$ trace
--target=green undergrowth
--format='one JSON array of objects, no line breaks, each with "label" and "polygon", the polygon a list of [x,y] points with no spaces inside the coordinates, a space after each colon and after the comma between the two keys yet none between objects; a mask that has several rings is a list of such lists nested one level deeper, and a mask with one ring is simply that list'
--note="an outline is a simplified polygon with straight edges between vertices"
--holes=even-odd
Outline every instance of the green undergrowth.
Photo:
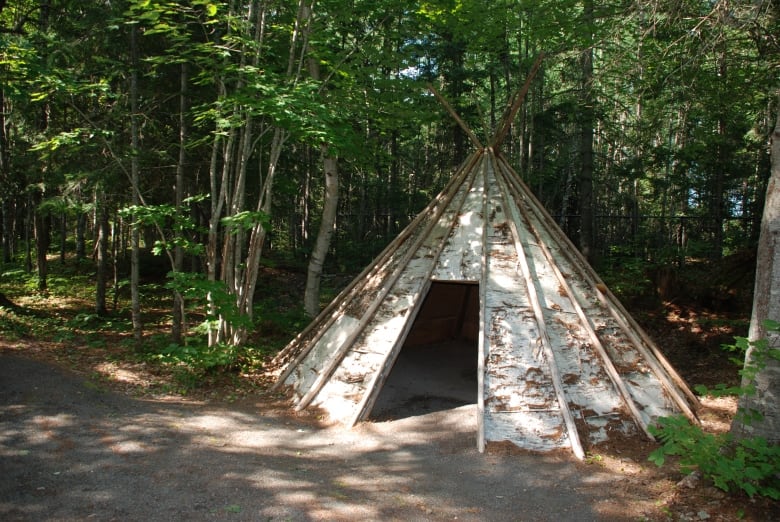
[{"label": "green undergrowth", "polygon": [[45,341],[66,360],[80,360],[87,365],[84,356],[120,359],[130,362],[143,362],[173,376],[179,391],[207,386],[218,377],[223,381],[262,370],[263,364],[283,347],[308,321],[302,310],[302,295],[298,295],[299,286],[285,279],[293,276],[281,271],[268,274],[259,282],[249,340],[243,347],[226,344],[208,345],[204,310],[201,302],[193,300],[188,309],[187,336],[182,344],[172,344],[170,332],[172,296],[164,281],[147,281],[141,288],[144,334],[142,346],[137,346],[133,339],[128,284],[123,280],[118,289],[116,305],[113,304],[113,289],[109,289],[109,313],[105,316],[96,315],[94,308],[95,290],[93,267],[88,263],[69,262],[64,265],[52,261],[46,292],[38,291],[38,277],[16,265],[0,265],[0,291],[11,304],[0,307],[0,335],[7,341]]},{"label": "green undergrowth", "polygon": [[[669,456],[675,456],[681,471],[685,473],[699,472],[716,486],[726,492],[741,491],[751,497],[760,496],[780,501],[780,446],[770,443],[763,437],[735,437],[730,433],[716,434],[704,432],[701,427],[690,423],[688,419],[681,415],[660,418],[657,425],[648,429],[662,444],[649,456],[649,460],[661,467]],[[745,351],[752,347],[751,360],[740,372],[746,385],[737,387],[733,386],[719,385],[711,389],[701,386],[696,387],[699,393],[717,396],[733,395],[749,397],[755,395],[754,379],[770,359],[780,360],[780,348],[769,345],[767,339],[749,341],[743,337],[737,337],[735,343],[724,348],[738,355],[733,358],[735,363],[745,362]],[[757,411],[740,407],[737,412],[736,421],[748,425],[761,420],[761,414]],[[780,322],[766,321],[766,331],[780,332]]]}]

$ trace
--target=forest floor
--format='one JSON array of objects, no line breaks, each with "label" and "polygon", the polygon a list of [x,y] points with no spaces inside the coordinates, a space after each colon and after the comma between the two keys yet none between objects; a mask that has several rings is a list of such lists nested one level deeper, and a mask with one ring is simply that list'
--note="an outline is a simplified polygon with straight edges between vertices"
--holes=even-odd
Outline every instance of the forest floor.
[{"label": "forest floor", "polygon": [[[282,396],[268,392],[268,377],[261,371],[215,373],[196,385],[183,387],[180,372],[132,356],[123,341],[128,333],[106,331],[101,344],[76,332],[60,341],[20,333],[0,338],[0,519],[6,520],[223,520],[779,520],[779,503],[721,491],[705,480],[688,481],[671,462],[659,468],[646,459],[656,445],[640,439],[592,448],[582,463],[565,454],[532,455],[495,444],[484,455],[476,452],[471,406],[451,407],[394,420],[366,422],[351,430],[324,423],[316,413],[292,414]],[[738,370],[719,347],[741,333],[739,314],[712,312],[678,302],[667,302],[661,307],[629,307],[690,385],[735,384]],[[703,398],[700,414],[706,432],[726,432],[736,407],[734,398]],[[80,308],[62,299],[57,310],[47,301],[48,313],[73,314]],[[14,300],[33,309],[41,302]]]}]

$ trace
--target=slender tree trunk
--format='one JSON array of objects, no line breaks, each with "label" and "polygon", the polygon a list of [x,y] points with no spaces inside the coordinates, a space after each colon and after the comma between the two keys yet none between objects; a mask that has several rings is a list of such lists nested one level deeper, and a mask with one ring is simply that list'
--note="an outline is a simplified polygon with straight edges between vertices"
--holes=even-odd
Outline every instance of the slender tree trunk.
[{"label": "slender tree trunk", "polygon": [[310,237],[311,210],[312,196],[311,192],[312,176],[312,169],[308,168],[310,163],[311,148],[306,146],[307,158],[305,164],[307,168],[304,169],[304,174],[303,189],[301,197],[301,224],[300,228],[301,232],[301,243],[305,245],[308,244]]},{"label": "slender tree trunk", "polygon": [[27,199],[25,211],[24,235],[25,241],[25,269],[27,273],[31,273],[33,265],[32,260],[33,215],[34,211],[33,199],[30,194]]},{"label": "slender tree trunk", "polygon": [[36,265],[38,280],[38,290],[43,291],[47,290],[47,284],[48,268],[47,255],[50,242],[50,216],[39,211],[42,198],[41,194],[36,194],[36,208],[34,212],[34,232],[36,244]]},{"label": "slender tree trunk", "polygon": [[10,198],[2,200],[2,263],[10,263],[12,259],[13,231],[13,225],[11,209],[12,205]]},{"label": "slender tree trunk", "polygon": [[[137,29],[136,25],[130,25],[130,32],[131,62],[130,91],[129,96],[130,100],[131,148],[131,180],[132,202],[134,206],[140,206],[140,177],[138,157],[139,149],[138,95],[138,71],[139,63],[138,56]],[[131,264],[130,274],[131,296],[131,312],[134,338],[137,349],[141,347],[143,334],[143,327],[141,315],[140,292],[139,286],[140,282],[139,264],[140,260],[140,228],[134,221],[131,225]]]},{"label": "slender tree trunk", "polygon": [[[780,348],[780,333],[766,331],[764,322],[769,319],[780,322],[780,102],[777,117],[771,140],[771,173],[767,190],[757,255],[756,272],[753,307],[749,335],[749,341],[768,340],[770,346],[776,349]],[[742,411],[756,410],[762,417],[759,421],[746,422],[738,415],[732,424],[732,433],[738,437],[761,436],[773,443],[780,443],[780,361],[773,358],[766,358],[765,365],[757,374],[754,382],[743,382],[743,386],[754,385],[756,390],[755,395],[745,395],[740,398],[739,405]],[[745,366],[756,364],[758,358],[755,347],[751,346],[746,353]]]},{"label": "slender tree trunk", "polygon": [[[50,243],[50,223],[49,216],[40,211],[40,205],[43,200],[46,183],[45,175],[49,165],[43,164],[40,171],[39,188],[36,188],[33,198],[34,203],[33,212],[34,234],[36,245],[36,266],[38,277],[38,289],[44,292],[47,288],[47,277],[48,271],[47,254]],[[39,17],[38,24],[41,31],[45,31],[49,28],[50,0],[39,0]],[[49,127],[51,107],[48,99],[41,108],[38,130],[45,135]]]},{"label": "slender tree trunk", "polygon": [[322,154],[325,179],[325,194],[322,219],[315,244],[310,259],[304,298],[304,306],[306,314],[314,318],[319,312],[319,304],[320,286],[324,263],[329,249],[337,215],[339,190],[338,169],[338,160],[329,154],[327,146],[323,146]]},{"label": "slender tree trunk", "polygon": [[10,175],[10,144],[8,136],[6,120],[6,114],[10,112],[10,106],[7,107],[4,88],[0,86],[0,187],[2,188],[3,194],[0,200],[2,227],[2,258],[0,258],[0,262],[5,263],[9,263],[12,259],[12,228],[11,206],[12,197]]},{"label": "slender tree trunk", "polygon": [[593,227],[594,215],[593,186],[593,159],[594,117],[593,72],[593,52],[591,30],[590,26],[593,22],[593,0],[584,0],[584,18],[587,28],[587,47],[581,55],[582,77],[582,92],[581,153],[581,168],[578,186],[579,197],[580,229],[579,245],[582,253],[589,261],[593,262],[594,254],[594,231]]},{"label": "slender tree trunk", "polygon": [[96,197],[97,229],[97,242],[96,249],[97,253],[96,268],[96,296],[95,313],[99,316],[103,316],[107,315],[106,297],[107,293],[108,269],[108,244],[110,231],[109,228],[109,217],[105,199],[101,196],[99,201]]},{"label": "slender tree trunk", "polygon": [[[221,134],[218,127],[214,134],[209,171],[210,185],[210,213],[206,257],[207,279],[212,283],[216,282],[219,259],[218,253],[220,249],[219,240],[219,227],[224,205],[227,180],[225,171],[218,168],[218,161],[222,140]],[[212,317],[217,316],[218,312],[213,294],[208,293],[209,313]],[[218,342],[218,329],[209,328],[208,342],[211,347]]]},{"label": "slender tree trunk", "polygon": [[115,211],[111,227],[111,254],[113,278],[113,297],[112,310],[116,311],[118,306],[119,292],[119,270],[118,245],[123,235],[121,231],[119,217]]},{"label": "slender tree trunk", "polygon": [[[330,151],[328,145],[323,145],[321,149],[321,156],[325,181],[325,191],[322,218],[317,237],[310,259],[304,296],[304,308],[307,315],[314,317],[319,313],[319,301],[321,280],[325,259],[329,250],[337,215],[339,190],[338,169],[338,160]],[[316,57],[309,56],[309,71],[312,78],[317,82],[322,81],[319,64]],[[307,26],[311,27],[312,12],[307,8],[303,18],[308,22]],[[319,91],[326,92],[322,87]]]},{"label": "slender tree trunk", "polygon": [[66,261],[66,252],[67,230],[67,217],[65,213],[62,213],[60,217],[60,252],[59,250],[60,263],[64,265]]},{"label": "slender tree trunk", "polygon": [[[711,207],[713,242],[710,258],[717,260],[721,258],[723,253],[725,205],[724,199],[728,197],[724,190],[726,172],[732,161],[731,146],[729,142],[727,121],[726,117],[728,92],[721,92],[717,103],[718,111],[716,158],[712,182]],[[721,43],[722,47],[717,58],[717,65],[719,78],[717,83],[719,92],[726,85],[728,72],[727,63],[727,52],[725,40]]]},{"label": "slender tree trunk", "polygon": [[[188,75],[188,68],[186,62],[180,65],[179,150],[176,172],[175,193],[175,203],[178,213],[182,212],[182,208],[184,196],[184,172],[186,160],[187,120],[186,115],[188,108],[187,97]],[[185,319],[184,302],[180,289],[173,289],[172,324],[171,335],[173,344],[182,344]],[[184,249],[178,242],[174,247],[174,261],[173,272],[178,273],[183,270],[184,258]]]},{"label": "slender tree trunk", "polygon": [[[453,100],[456,109],[461,116],[464,114],[463,107],[459,106],[462,102],[461,98],[465,90],[465,85],[463,79],[465,77],[464,68],[466,45],[458,36],[451,33],[441,35],[445,42],[447,49],[450,69],[444,73],[445,77],[448,81],[449,93],[449,99]],[[454,165],[458,165],[462,163],[468,154],[467,143],[470,143],[461,127],[456,122],[451,125],[453,151],[454,157]]]},{"label": "slender tree trunk", "polygon": [[76,261],[79,262],[85,258],[85,250],[86,246],[85,244],[86,222],[86,215],[83,211],[79,211],[77,216],[76,231]]}]

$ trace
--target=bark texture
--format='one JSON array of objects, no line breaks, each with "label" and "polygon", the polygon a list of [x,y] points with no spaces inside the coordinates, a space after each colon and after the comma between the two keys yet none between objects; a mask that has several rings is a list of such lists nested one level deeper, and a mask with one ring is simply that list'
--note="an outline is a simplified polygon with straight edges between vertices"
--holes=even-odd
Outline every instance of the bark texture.
[{"label": "bark texture", "polygon": [[324,263],[329,249],[337,215],[338,203],[338,163],[336,158],[328,154],[327,147],[323,147],[323,165],[325,177],[325,198],[322,219],[314,248],[312,252],[308,268],[308,274],[304,300],[305,312],[312,317],[316,316],[319,312],[319,304],[320,286]]},{"label": "bark texture", "polygon": [[[325,260],[327,256],[336,222],[338,206],[338,158],[331,153],[328,145],[324,144],[321,148],[322,163],[325,179],[325,188],[322,219],[308,267],[307,279],[304,296],[304,305],[305,313],[311,317],[315,317],[319,312],[319,302],[321,279]],[[316,56],[310,55],[308,61],[308,66],[311,77],[318,82],[322,80],[319,64]],[[307,22],[307,41],[310,37],[312,15],[310,6],[303,4],[303,16]],[[319,90],[325,93],[324,86]],[[312,50],[310,45],[308,51]]]},{"label": "bark texture", "polygon": [[106,316],[108,313],[106,300],[109,263],[108,252],[108,246],[110,231],[108,212],[105,201],[100,201],[96,214],[98,219],[97,241],[96,286],[95,313],[99,316]]},{"label": "bark texture", "polygon": [[[138,60],[137,27],[133,24],[130,29],[131,51],[132,69],[130,79],[130,91],[129,95],[131,112],[130,120],[131,130],[131,179],[132,201],[133,205],[138,207],[141,203],[140,194],[140,177],[138,156],[139,144],[138,97]],[[132,223],[131,228],[131,264],[130,275],[131,297],[131,312],[134,340],[137,348],[140,348],[143,338],[143,327],[141,314],[140,293],[139,287],[140,283],[140,234],[139,225]]]},{"label": "bark texture", "polygon": [[[755,293],[749,335],[751,341],[767,339],[770,346],[776,348],[780,347],[780,335],[776,332],[767,332],[763,322],[768,319],[780,322],[780,108],[771,140],[771,175],[768,185],[757,255]],[[774,443],[780,442],[780,361],[769,358],[754,380],[756,394],[743,396],[740,401],[740,407],[747,410],[757,410],[763,419],[746,423],[737,418],[732,426],[732,432],[738,437],[761,436]],[[746,365],[757,364],[756,348],[751,347],[746,354]],[[743,381],[744,386],[752,383]]]}]

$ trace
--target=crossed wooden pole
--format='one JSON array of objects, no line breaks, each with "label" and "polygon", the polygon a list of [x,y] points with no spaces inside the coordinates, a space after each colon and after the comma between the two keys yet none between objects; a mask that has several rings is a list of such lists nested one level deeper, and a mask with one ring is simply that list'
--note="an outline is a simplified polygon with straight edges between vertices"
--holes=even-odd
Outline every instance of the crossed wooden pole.
[{"label": "crossed wooden pole", "polygon": [[[534,78],[544,58],[544,53],[540,53],[537,57],[528,75],[524,84],[509,101],[506,109],[501,119],[501,124],[492,139],[489,146],[495,150],[498,150],[502,144],[511,127],[513,121],[520,108]],[[457,113],[445,98],[429,83],[427,86],[430,91],[464,131],[467,135],[472,143],[479,149],[483,149],[484,146],[466,123]]]}]

